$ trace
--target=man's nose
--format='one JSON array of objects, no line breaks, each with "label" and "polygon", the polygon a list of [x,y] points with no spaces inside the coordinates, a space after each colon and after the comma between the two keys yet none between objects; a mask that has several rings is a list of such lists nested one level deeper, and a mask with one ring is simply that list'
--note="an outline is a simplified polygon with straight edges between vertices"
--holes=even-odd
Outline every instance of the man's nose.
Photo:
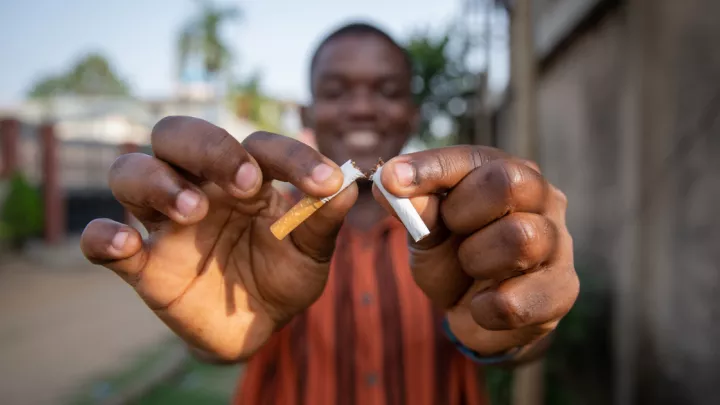
[{"label": "man's nose", "polygon": [[374,103],[371,92],[365,89],[354,91],[348,101],[347,111],[350,118],[374,118],[376,114],[376,103]]}]

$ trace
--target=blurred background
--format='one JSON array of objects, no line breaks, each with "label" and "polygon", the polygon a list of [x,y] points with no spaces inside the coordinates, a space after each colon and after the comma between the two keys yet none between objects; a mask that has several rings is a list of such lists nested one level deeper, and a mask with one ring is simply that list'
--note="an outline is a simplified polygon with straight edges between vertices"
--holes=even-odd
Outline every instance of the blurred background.
[{"label": "blurred background", "polygon": [[495,404],[533,405],[608,404],[720,404],[720,216],[712,210],[720,205],[720,2],[713,0],[369,0],[358,2],[322,0],[289,1],[271,0],[104,0],[0,1],[0,404],[227,404],[243,369],[197,364],[127,286],[109,272],[86,264],[78,248],[78,235],[90,220],[101,217],[132,221],[112,197],[106,181],[107,168],[120,153],[149,150],[149,131],[161,117],[178,113],[210,120],[240,139],[257,130],[270,130],[310,142],[311,134],[301,126],[300,107],[309,100],[308,69],[310,54],[323,35],[345,22],[360,20],[378,24],[406,46],[415,63],[414,91],[422,108],[423,124],[408,150],[460,143],[489,144],[538,161],[545,175],[569,196],[568,218],[582,290],[576,306],[560,325],[552,349],[544,361],[514,372],[489,369],[487,383]]}]

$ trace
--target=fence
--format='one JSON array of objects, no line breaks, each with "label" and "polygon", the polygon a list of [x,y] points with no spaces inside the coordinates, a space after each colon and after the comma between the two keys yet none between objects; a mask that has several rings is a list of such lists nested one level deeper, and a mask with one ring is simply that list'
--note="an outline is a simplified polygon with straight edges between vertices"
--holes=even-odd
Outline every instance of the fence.
[{"label": "fence", "polygon": [[92,141],[58,140],[51,125],[36,126],[13,119],[0,120],[0,178],[7,178],[16,172],[22,173],[27,181],[42,190],[45,214],[45,239],[49,242],[57,241],[64,235],[78,233],[94,218],[104,217],[119,221],[125,221],[126,215],[122,207],[113,197],[108,185],[108,170],[119,154],[134,150],[149,152],[149,146],[119,145]]}]

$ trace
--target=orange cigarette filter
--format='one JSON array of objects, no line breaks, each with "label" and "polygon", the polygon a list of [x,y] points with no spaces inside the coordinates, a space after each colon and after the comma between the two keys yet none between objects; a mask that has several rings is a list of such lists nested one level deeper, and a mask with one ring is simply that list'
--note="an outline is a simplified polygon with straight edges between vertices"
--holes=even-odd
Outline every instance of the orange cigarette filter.
[{"label": "orange cigarette filter", "polygon": [[358,169],[353,161],[349,160],[340,167],[344,177],[342,186],[336,193],[331,196],[320,199],[312,196],[306,196],[275,222],[271,225],[270,229],[273,235],[279,240],[283,239],[325,204],[349,186],[360,178],[366,176]]}]

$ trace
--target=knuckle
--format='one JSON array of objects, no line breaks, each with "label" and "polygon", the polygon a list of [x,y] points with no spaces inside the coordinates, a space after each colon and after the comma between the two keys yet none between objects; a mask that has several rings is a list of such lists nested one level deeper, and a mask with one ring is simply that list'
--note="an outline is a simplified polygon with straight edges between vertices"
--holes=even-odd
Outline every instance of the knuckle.
[{"label": "knuckle", "polygon": [[113,162],[110,167],[108,171],[110,178],[117,176],[124,168],[129,166],[128,163],[132,162],[135,158],[134,153],[127,154],[123,154],[117,157]]},{"label": "knuckle", "polygon": [[509,329],[516,329],[526,325],[527,321],[530,317],[529,313],[522,304],[521,300],[517,295],[508,293],[506,292],[498,291],[493,294],[492,301],[494,315],[499,322]]},{"label": "knuckle", "polygon": [[167,172],[163,166],[159,165],[149,165],[144,168],[142,175],[142,178],[146,179],[147,184],[150,185],[153,191],[159,191],[167,188],[167,186],[163,187],[163,185],[167,185],[168,179]]},{"label": "knuckle", "polygon": [[495,152],[492,147],[480,146],[481,147],[473,146],[466,146],[466,150],[469,156],[469,161],[472,162],[473,167],[477,168],[487,164]]},{"label": "knuckle", "polygon": [[465,162],[463,159],[458,159],[452,154],[447,154],[439,153],[436,155],[439,171],[440,179],[450,176],[455,177],[456,174],[461,173],[468,170],[464,170]]},{"label": "knuckle", "polygon": [[204,155],[206,163],[202,169],[200,175],[213,177],[213,173],[222,173],[223,176],[231,174],[223,172],[234,169],[245,157],[241,150],[239,143],[224,129],[215,127],[209,130],[210,133],[205,136]]},{"label": "knuckle", "polygon": [[138,173],[138,168],[142,168],[147,164],[146,159],[153,159],[150,156],[139,153],[130,153],[118,156],[111,165],[108,171],[108,185],[113,193],[124,187],[128,176],[132,176],[136,173]]},{"label": "knuckle", "polygon": [[509,246],[515,257],[516,266],[518,270],[526,269],[531,267],[542,259],[544,255],[544,250],[542,240],[544,234],[546,234],[545,224],[539,224],[537,219],[523,216],[508,217],[508,223],[504,235],[505,242]]},{"label": "knuckle", "polygon": [[498,194],[499,202],[507,206],[510,211],[515,205],[515,200],[518,189],[525,180],[523,173],[517,164],[504,160],[496,160],[489,163],[488,171],[484,180],[492,186]]},{"label": "knuckle", "polygon": [[166,116],[159,120],[153,127],[151,133],[151,140],[161,136],[165,135],[178,125],[178,124],[185,117],[172,115],[173,116]]},{"label": "knuckle", "polygon": [[272,135],[268,132],[264,131],[255,131],[243,139],[242,146],[251,153],[253,149],[258,147]]}]

